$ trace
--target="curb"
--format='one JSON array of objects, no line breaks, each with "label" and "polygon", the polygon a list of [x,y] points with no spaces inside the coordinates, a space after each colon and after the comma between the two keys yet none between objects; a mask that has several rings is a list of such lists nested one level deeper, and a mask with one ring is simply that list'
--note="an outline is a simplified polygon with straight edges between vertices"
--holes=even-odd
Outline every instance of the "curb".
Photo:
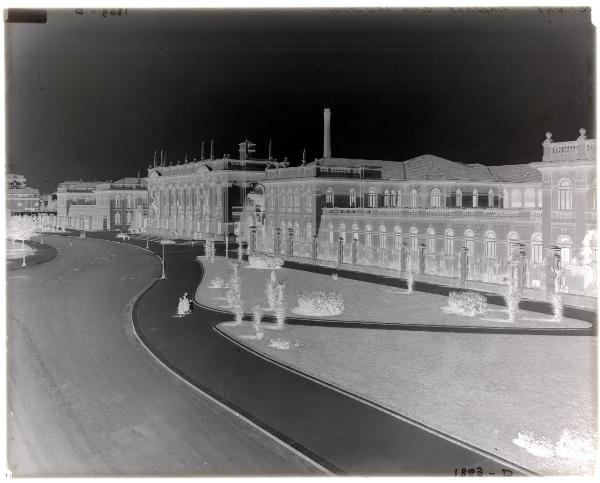
[{"label": "curb", "polygon": [[[183,384],[229,413],[235,416],[265,436],[272,440],[328,476],[332,476],[336,474],[314,460],[295,447],[289,444],[272,433],[251,419],[236,411],[233,407],[229,405],[227,400],[218,398],[214,396],[200,386],[189,380],[185,374],[177,371],[155,353],[146,342],[142,332],[137,323],[137,308],[143,296],[161,280],[160,277],[153,280],[143,289],[138,293],[132,297],[126,306],[124,316],[126,323],[125,329],[128,336],[139,343],[139,346],[145,350],[152,360]],[[127,244],[135,246],[151,253],[160,259],[158,254],[139,246],[132,244]],[[342,471],[336,468],[337,472]],[[329,463],[328,466],[334,466]]]}]

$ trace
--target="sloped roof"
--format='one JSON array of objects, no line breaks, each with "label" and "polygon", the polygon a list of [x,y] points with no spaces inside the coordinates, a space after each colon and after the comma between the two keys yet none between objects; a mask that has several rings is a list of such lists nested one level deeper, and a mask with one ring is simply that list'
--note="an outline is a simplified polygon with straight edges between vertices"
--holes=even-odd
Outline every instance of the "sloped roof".
[{"label": "sloped roof", "polygon": [[[110,184],[138,184],[138,178],[134,177],[127,177],[116,181]],[[140,184],[144,185],[147,182],[145,178],[140,178]]]},{"label": "sloped roof", "polygon": [[480,164],[466,164],[453,161],[429,154],[425,154],[405,161],[394,161],[342,158],[325,158],[318,161],[322,166],[359,168],[362,166],[381,167],[383,172],[383,178],[402,180],[434,180],[438,179],[445,180],[470,181],[523,183],[532,182],[541,182],[541,173],[536,169],[528,165],[515,165],[487,166]]},{"label": "sloped roof", "polygon": [[520,164],[515,165],[510,165],[490,166],[489,169],[498,177],[500,181],[513,183],[542,182],[542,177],[541,173],[539,170],[528,165]]},{"label": "sloped roof", "polygon": [[496,181],[494,175],[488,171],[486,167],[482,165],[469,165],[462,163],[452,161],[430,154],[426,154],[408,160],[403,163],[406,165],[407,180],[443,179],[448,180],[475,181]]}]

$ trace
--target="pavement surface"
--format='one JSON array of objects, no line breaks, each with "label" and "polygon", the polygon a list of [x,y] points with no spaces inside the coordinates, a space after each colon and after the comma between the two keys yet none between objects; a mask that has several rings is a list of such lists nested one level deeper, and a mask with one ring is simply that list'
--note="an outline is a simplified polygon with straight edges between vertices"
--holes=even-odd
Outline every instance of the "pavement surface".
[{"label": "pavement surface", "polygon": [[[139,334],[150,349],[175,372],[298,450],[335,474],[358,475],[441,475],[452,476],[463,468],[481,468],[485,475],[519,474],[526,471],[440,434],[418,426],[346,394],[273,364],[239,347],[216,333],[213,327],[231,316],[198,305],[192,314],[184,317],[174,317],[178,298],[186,292],[191,297],[202,276],[202,266],[194,258],[204,251],[198,246],[185,245],[166,246],[166,265],[167,279],[161,280],[145,293],[135,306],[134,319]],[[152,248],[159,251],[160,245],[152,243]],[[145,241],[130,240],[137,244]]]},{"label": "pavement surface", "polygon": [[[134,335],[127,307],[160,273],[160,262],[154,255],[139,248],[91,239],[74,239],[70,248],[67,237],[45,235],[45,241],[58,249],[56,258],[51,262],[7,273],[7,427],[9,468],[14,476],[88,476],[301,475],[322,474],[321,470],[253,425],[198,392],[158,363]],[[170,292],[156,302],[165,316]],[[218,382],[223,375],[213,371],[209,376]],[[169,317],[167,327],[174,328]],[[154,290],[164,288],[161,282]]]}]

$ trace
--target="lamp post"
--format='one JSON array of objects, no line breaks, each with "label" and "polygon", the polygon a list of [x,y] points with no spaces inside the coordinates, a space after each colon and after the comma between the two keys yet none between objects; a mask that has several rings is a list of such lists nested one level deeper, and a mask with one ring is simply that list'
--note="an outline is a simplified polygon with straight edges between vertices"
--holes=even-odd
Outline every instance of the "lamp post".
[{"label": "lamp post", "polygon": [[165,268],[165,251],[164,253],[165,248],[165,244],[163,242],[162,247],[162,259],[161,257],[162,265],[162,274],[161,279],[166,279]]}]

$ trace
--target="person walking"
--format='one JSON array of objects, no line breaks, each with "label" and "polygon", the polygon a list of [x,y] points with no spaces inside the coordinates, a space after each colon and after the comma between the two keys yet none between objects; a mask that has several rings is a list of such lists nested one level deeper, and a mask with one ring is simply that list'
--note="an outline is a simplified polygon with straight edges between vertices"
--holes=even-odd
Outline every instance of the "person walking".
[{"label": "person walking", "polygon": [[69,247],[72,247],[72,239],[69,239]]}]

